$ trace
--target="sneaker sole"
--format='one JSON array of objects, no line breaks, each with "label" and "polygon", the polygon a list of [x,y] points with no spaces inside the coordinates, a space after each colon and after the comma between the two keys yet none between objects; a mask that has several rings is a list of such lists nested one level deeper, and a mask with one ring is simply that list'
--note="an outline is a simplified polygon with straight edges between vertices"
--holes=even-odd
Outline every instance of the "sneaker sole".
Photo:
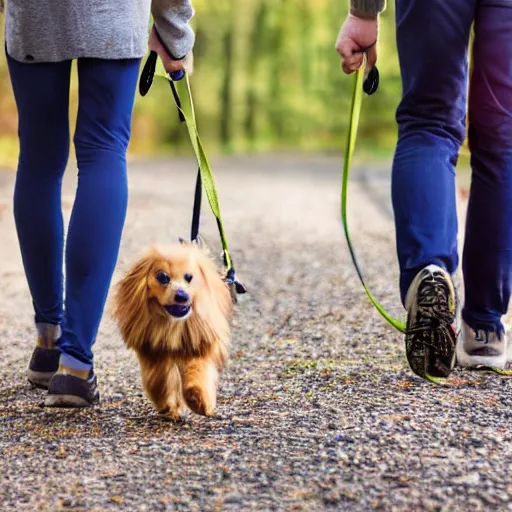
[{"label": "sneaker sole", "polygon": [[44,402],[44,407],[71,408],[84,408],[92,406],[99,403],[99,396],[91,403],[85,399],[75,395],[58,394],[60,395],[48,395]]},{"label": "sneaker sole", "polygon": [[29,369],[27,371],[27,378],[30,383],[37,388],[42,389],[48,389],[51,380],[55,372],[39,372]]},{"label": "sneaker sole", "polygon": [[[452,326],[448,326],[444,337],[432,345],[427,345],[423,339],[413,335],[406,335],[406,351],[407,359],[411,368],[415,374],[431,382],[440,384],[445,379],[449,376],[455,365],[456,359],[456,350],[458,334]],[[449,274],[441,269],[437,269],[435,272],[441,272],[443,275],[451,295],[456,302],[456,295],[454,286]],[[419,284],[423,277],[421,271],[415,278],[416,283],[412,284]],[[456,308],[456,303],[454,303],[455,310],[453,313],[455,322]],[[410,326],[407,323],[407,330]]]},{"label": "sneaker sole", "polygon": [[[428,346],[421,340],[417,339],[409,340],[407,344],[407,359],[411,368],[415,374],[432,382],[437,382],[438,379],[446,379],[452,371],[455,365],[456,356],[455,352],[456,338],[455,332],[448,334],[448,339],[443,340],[442,345],[438,342],[436,347]],[[451,357],[446,355],[452,353]]]}]

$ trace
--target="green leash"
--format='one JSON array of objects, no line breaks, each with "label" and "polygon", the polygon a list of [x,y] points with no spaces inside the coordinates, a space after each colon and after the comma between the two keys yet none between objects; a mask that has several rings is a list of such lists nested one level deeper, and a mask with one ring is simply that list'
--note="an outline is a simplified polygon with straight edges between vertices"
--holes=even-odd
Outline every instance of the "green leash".
[{"label": "green leash", "polygon": [[[158,58],[156,52],[151,52],[147,60],[140,78],[139,89],[141,95],[145,96],[151,87],[154,76],[160,76],[169,81],[175,103],[179,113],[180,120],[186,124],[190,140],[198,164],[198,173],[192,227],[192,241],[198,241],[201,194],[203,186],[206,193],[210,207],[215,218],[220,236],[226,273],[225,281],[229,288],[233,302],[237,302],[238,295],[245,294],[247,290],[243,284],[237,280],[233,260],[230,254],[220,209],[219,201],[212,170],[201,141],[197,128],[195,110],[188,75],[183,72],[177,72],[170,75],[163,71],[156,72]],[[190,115],[185,112],[174,82],[185,78]]]},{"label": "green leash", "polygon": [[[349,174],[356,143],[358,129],[363,96],[363,92],[369,89],[365,88],[364,75],[364,65],[355,75],[350,116],[342,179],[341,215],[345,236],[352,260],[361,283],[370,301],[387,322],[392,326],[404,334],[407,328],[404,323],[396,319],[386,311],[384,307],[377,301],[367,286],[363,277],[362,272],[356,257],[354,248],[350,236],[347,218],[347,199]],[[371,95],[376,89],[376,85],[370,93]]]}]

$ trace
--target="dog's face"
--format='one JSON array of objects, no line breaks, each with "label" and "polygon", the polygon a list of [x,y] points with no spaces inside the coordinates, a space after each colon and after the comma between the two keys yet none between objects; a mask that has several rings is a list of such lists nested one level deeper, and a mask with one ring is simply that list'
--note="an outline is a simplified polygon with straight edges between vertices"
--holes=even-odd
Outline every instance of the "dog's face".
[{"label": "dog's face", "polygon": [[206,283],[206,272],[211,271],[209,264],[205,269],[205,257],[197,250],[184,247],[174,249],[164,254],[154,254],[147,277],[148,291],[149,298],[155,299],[170,316],[177,320],[184,320],[191,315],[199,294],[205,291]]},{"label": "dog's face", "polygon": [[113,314],[117,321],[126,344],[130,347],[137,349],[149,343],[156,347],[166,347],[173,351],[185,349],[183,335],[185,326],[190,350],[200,351],[198,347],[203,343],[214,344],[221,338],[225,344],[229,342],[229,322],[233,306],[229,290],[219,274],[215,264],[205,251],[191,244],[173,246],[167,249],[153,249],[136,263],[118,284],[115,291]]}]

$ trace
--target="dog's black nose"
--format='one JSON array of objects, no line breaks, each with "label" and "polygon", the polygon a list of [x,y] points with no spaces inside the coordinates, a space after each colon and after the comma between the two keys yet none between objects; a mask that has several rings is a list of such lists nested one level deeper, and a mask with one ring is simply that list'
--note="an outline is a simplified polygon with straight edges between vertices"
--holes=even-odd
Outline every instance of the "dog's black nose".
[{"label": "dog's black nose", "polygon": [[178,289],[175,295],[175,302],[180,303],[186,303],[188,302],[190,298],[188,293],[184,290],[182,289]]}]

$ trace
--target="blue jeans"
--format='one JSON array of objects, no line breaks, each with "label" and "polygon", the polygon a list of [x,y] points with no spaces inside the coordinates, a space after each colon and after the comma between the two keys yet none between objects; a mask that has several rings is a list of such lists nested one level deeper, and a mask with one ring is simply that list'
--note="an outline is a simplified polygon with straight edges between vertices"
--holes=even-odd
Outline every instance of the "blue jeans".
[{"label": "blue jeans", "polygon": [[428,264],[437,264],[453,274],[458,268],[455,170],[460,145],[464,141],[468,82],[468,43],[471,25],[475,23],[474,69],[469,86],[469,142],[471,151],[472,181],[469,201],[463,262],[465,293],[463,318],[473,329],[496,330],[502,329],[501,318],[508,309],[512,280],[512,3],[506,0],[396,0],[397,41],[403,85],[403,96],[397,111],[399,138],[394,159],[392,179],[392,197],[395,216],[402,302],[415,275]]},{"label": "blue jeans", "polygon": [[[92,349],[97,333],[118,254],[127,206],[126,153],[130,137],[132,113],[140,59],[112,61],[93,59],[78,59],[79,91],[79,106],[74,141],[78,166],[78,183],[64,251],[64,227],[61,203],[61,185],[70,149],[69,98],[71,62],[32,64],[20,63],[8,57],[8,65],[19,116],[20,151],[14,196],[14,213],[23,262],[34,306],[36,323],[61,325],[63,334],[57,344],[65,363],[77,369],[91,369],[93,361]],[[65,251],[66,278],[64,295],[63,263]]]}]

